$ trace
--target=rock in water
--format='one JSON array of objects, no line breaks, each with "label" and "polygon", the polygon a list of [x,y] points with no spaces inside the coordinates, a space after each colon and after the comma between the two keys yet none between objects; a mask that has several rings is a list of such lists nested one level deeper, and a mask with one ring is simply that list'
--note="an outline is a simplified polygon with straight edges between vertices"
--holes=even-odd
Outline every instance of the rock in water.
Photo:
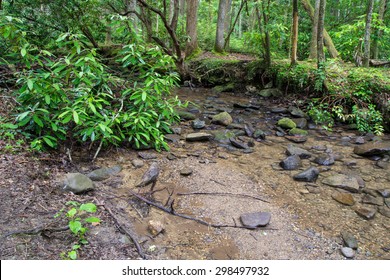
[{"label": "rock in water", "polygon": [[156,183],[160,170],[159,165],[155,162],[153,163],[152,163],[148,170],[145,172],[140,182],[136,184],[136,187],[141,187],[145,186],[149,184],[153,184],[151,189],[153,190],[154,186]]},{"label": "rock in water", "polygon": [[319,170],[315,167],[311,167],[306,170],[298,174],[294,175],[293,179],[298,181],[309,182],[315,182],[318,177],[319,173]]},{"label": "rock in water", "polygon": [[355,154],[368,157],[371,156],[379,155],[390,154],[390,142],[382,142],[378,141],[376,142],[370,142],[362,145],[356,146],[355,145],[354,152]]},{"label": "rock in water", "polygon": [[300,157],[296,155],[294,155],[287,157],[287,158],[280,162],[280,166],[285,170],[294,170],[299,168],[303,165],[302,164]]},{"label": "rock in water", "polygon": [[229,113],[225,112],[223,112],[218,114],[214,116],[213,115],[212,122],[215,123],[220,124],[226,126],[227,126],[233,122],[233,120]]},{"label": "rock in water", "polygon": [[86,175],[92,180],[95,181],[102,181],[108,179],[109,177],[118,173],[122,170],[122,167],[120,166],[115,166],[108,168],[108,167],[97,169],[93,171]]},{"label": "rock in water", "polygon": [[272,215],[268,212],[255,212],[253,213],[246,213],[241,215],[240,218],[243,225],[248,228],[253,229],[257,227],[263,227],[267,225],[270,221]]},{"label": "rock in water", "polygon": [[63,190],[68,191],[70,191],[76,194],[78,194],[86,192],[92,190],[94,187],[92,180],[85,175],[84,175],[80,173],[68,173],[70,174],[66,174],[65,178],[62,184]]}]

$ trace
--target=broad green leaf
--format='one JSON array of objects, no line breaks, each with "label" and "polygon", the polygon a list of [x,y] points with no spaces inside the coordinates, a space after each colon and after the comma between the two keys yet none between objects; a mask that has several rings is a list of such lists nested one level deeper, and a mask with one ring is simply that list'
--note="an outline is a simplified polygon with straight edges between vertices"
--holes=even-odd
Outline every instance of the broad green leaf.
[{"label": "broad green leaf", "polygon": [[22,48],[20,52],[21,52],[22,57],[25,57],[27,53],[27,52],[25,48]]},{"label": "broad green leaf", "polygon": [[69,218],[75,217],[73,216],[77,213],[77,209],[75,208],[73,208],[67,212],[67,217],[71,217]]},{"label": "broad green leaf", "polygon": [[27,85],[30,91],[31,90],[32,90],[34,85],[33,80],[29,79],[27,81]]},{"label": "broad green leaf", "polygon": [[56,147],[55,146],[55,142],[54,144],[50,139],[50,138],[44,136],[43,139],[47,145],[51,147],[52,148]]},{"label": "broad green leaf", "polygon": [[45,96],[45,100],[46,104],[48,104],[49,105],[51,101],[51,99],[50,95],[46,94]]},{"label": "broad green leaf", "polygon": [[72,260],[76,260],[77,258],[77,252],[75,251],[72,251],[68,252],[68,257]]},{"label": "broad green leaf", "polygon": [[99,218],[95,217],[89,217],[85,219],[85,222],[90,223],[100,223],[101,221]]},{"label": "broad green leaf", "polygon": [[95,204],[91,203],[85,203],[87,204],[83,204],[80,206],[80,210],[86,211],[87,212],[92,213],[96,212],[97,208]]},{"label": "broad green leaf", "polygon": [[73,220],[69,222],[69,227],[71,231],[75,234],[77,234],[82,228],[82,224],[78,221]]},{"label": "broad green leaf", "polygon": [[76,124],[79,124],[79,116],[77,112],[78,111],[73,111],[73,118]]},{"label": "broad green leaf", "polygon": [[43,127],[44,125],[42,121],[39,117],[38,115],[34,114],[33,117],[34,122],[37,124],[39,125],[37,126]]}]

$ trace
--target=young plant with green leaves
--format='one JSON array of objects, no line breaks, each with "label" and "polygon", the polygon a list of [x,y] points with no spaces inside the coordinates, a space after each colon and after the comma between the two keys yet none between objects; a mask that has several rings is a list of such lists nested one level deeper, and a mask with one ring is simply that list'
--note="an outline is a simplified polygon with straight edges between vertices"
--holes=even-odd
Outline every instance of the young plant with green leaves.
[{"label": "young plant with green leaves", "polygon": [[61,257],[64,259],[76,260],[78,256],[78,252],[82,247],[84,245],[88,244],[86,234],[88,230],[87,224],[97,224],[101,222],[100,218],[88,215],[91,213],[95,213],[97,210],[97,206],[93,203],[80,204],[80,202],[70,201],[65,204],[72,207],[64,214],[65,208],[62,209],[53,217],[58,218],[64,215],[68,221],[68,225],[71,232],[77,239],[76,243],[72,245],[72,249],[70,251],[61,253]]}]

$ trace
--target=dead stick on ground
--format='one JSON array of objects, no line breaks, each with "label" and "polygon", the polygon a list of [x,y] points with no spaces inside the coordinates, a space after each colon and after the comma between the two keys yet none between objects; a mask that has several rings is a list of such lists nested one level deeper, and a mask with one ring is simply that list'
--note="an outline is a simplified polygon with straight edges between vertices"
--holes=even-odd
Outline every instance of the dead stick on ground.
[{"label": "dead stick on ground", "polygon": [[[186,215],[178,213],[175,212],[172,208],[170,209],[163,206],[157,203],[151,201],[131,191],[130,190],[130,194],[136,197],[142,201],[163,211],[170,214],[186,219],[194,221],[207,226],[209,227],[218,228],[237,228],[248,229],[247,227],[243,226],[232,225],[222,224],[215,224],[209,223],[200,219],[196,218]],[[260,228],[258,229],[265,230],[276,230],[278,229],[270,228]]]},{"label": "dead stick on ground", "polygon": [[221,192],[191,192],[189,193],[177,193],[177,195],[183,195],[181,196],[188,195],[226,195],[237,196],[241,197],[250,198],[262,201],[267,203],[271,203],[270,202],[266,200],[255,196],[244,194],[240,194]]},{"label": "dead stick on ground", "polygon": [[9,236],[22,234],[31,235],[35,235],[46,232],[59,232],[69,230],[69,226],[64,227],[60,228],[51,228],[47,226],[41,226],[43,227],[38,227],[33,229],[25,230],[19,230],[11,232],[8,233],[2,236],[2,239],[7,237]]},{"label": "dead stick on ground", "polygon": [[146,258],[145,253],[144,255],[143,251],[138,242],[131,232],[130,232],[123,226],[121,224],[118,220],[116,216],[114,215],[112,211],[106,204],[102,203],[97,203],[101,206],[109,213],[114,220],[120,230],[126,234],[133,242],[136,247],[137,250],[139,255],[144,259]]}]

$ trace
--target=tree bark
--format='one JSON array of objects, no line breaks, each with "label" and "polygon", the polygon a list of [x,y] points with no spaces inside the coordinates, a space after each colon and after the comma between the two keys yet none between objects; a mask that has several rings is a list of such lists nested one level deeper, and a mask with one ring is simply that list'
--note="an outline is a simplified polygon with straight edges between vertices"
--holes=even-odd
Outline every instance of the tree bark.
[{"label": "tree bark", "polygon": [[[383,35],[383,30],[381,29],[377,29],[375,33],[376,33],[376,37],[374,41],[373,42],[372,50],[373,55],[373,59],[378,59],[379,55],[379,37],[380,39]],[[378,23],[381,25],[385,24],[384,23],[383,18],[384,20],[384,15],[386,11],[387,7],[387,0],[381,0],[378,15]]]},{"label": "tree bark", "polygon": [[186,28],[186,32],[188,39],[186,45],[186,57],[190,56],[193,52],[198,50],[197,29],[197,25],[198,7],[199,3],[197,0],[195,1],[191,0],[187,0],[187,11]]},{"label": "tree bark", "polygon": [[224,38],[225,24],[225,20],[228,8],[228,4],[229,0],[219,0],[218,16],[217,21],[216,37],[215,42],[214,50],[218,53],[223,53],[224,51],[224,42],[225,42]]},{"label": "tree bark", "polygon": [[315,8],[314,17],[312,25],[312,32],[311,37],[310,50],[309,59],[316,59],[317,57],[317,38],[318,26],[319,8],[320,0],[315,0]]},{"label": "tree bark", "polygon": [[268,29],[268,24],[269,20],[268,16],[270,11],[269,9],[270,5],[270,0],[268,0],[267,4],[267,8],[265,5],[265,0],[263,0],[262,3],[262,10],[264,27],[265,37],[264,45],[265,47],[265,58],[264,56],[265,64],[268,67],[272,66],[271,65],[271,52],[270,35]]},{"label": "tree bark", "polygon": [[0,0],[0,10],[2,10],[2,0]]},{"label": "tree bark", "polygon": [[293,20],[292,33],[291,42],[292,46],[291,51],[291,65],[295,65],[297,62],[297,55],[298,35],[298,0],[293,0]]},{"label": "tree bark", "polygon": [[[227,46],[230,39],[230,37],[234,30],[235,26],[237,22],[237,20],[241,20],[241,12],[244,6],[247,1],[248,0],[242,0],[238,11],[235,19],[233,23],[232,24],[225,41],[224,48],[224,50]],[[241,37],[240,30],[239,32],[239,38]],[[239,26],[239,31],[241,27],[242,26]]]},{"label": "tree bark", "polygon": [[317,42],[317,65],[318,69],[323,68],[324,66],[325,59],[324,50],[324,26],[325,16],[326,0],[320,0],[319,13],[318,23]]},{"label": "tree bark", "polygon": [[366,17],[366,22],[364,38],[364,46],[363,63],[363,67],[369,67],[370,53],[370,47],[371,27],[372,17],[374,2],[374,0],[368,0],[368,7]]},{"label": "tree bark", "polygon": [[[327,47],[329,53],[331,58],[337,58],[339,55],[337,50],[335,47],[331,38],[327,32],[325,28],[323,32],[325,46]],[[314,9],[311,5],[309,0],[301,0],[301,2],[305,10],[308,14],[313,23],[314,19],[315,14]]]}]

